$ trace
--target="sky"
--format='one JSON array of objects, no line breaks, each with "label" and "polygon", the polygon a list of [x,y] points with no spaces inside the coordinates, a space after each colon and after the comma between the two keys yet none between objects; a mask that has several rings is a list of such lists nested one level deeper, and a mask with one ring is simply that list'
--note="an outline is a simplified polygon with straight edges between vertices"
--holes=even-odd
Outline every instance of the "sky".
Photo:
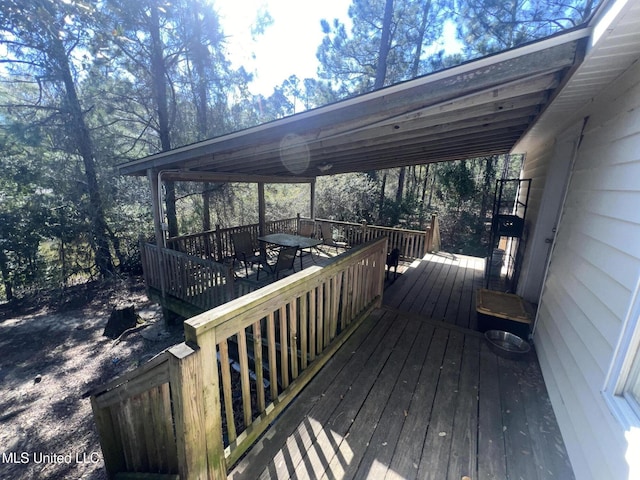
[{"label": "sky", "polygon": [[[353,0],[218,0],[214,4],[219,14],[223,30],[227,38],[228,58],[235,68],[243,66],[254,75],[254,80],[249,87],[252,93],[270,96],[273,92],[274,87],[281,85],[284,80],[294,73],[300,79],[317,77],[318,63],[316,52],[324,37],[320,25],[320,19],[326,19],[331,24],[336,17],[346,26],[348,33],[351,29],[351,21],[348,15],[348,9]],[[455,38],[455,25],[449,20],[445,25],[442,43],[437,49],[444,47],[449,54],[461,51],[462,45]],[[273,24],[254,40],[251,34],[251,27],[255,22],[260,9],[267,9],[273,20]]]},{"label": "sky", "polygon": [[[337,17],[350,28],[350,22],[347,12],[352,0],[249,0],[223,0],[215,3],[227,41],[229,57],[234,67],[245,66],[249,72],[254,74],[254,79],[249,89],[255,94],[272,95],[274,87],[279,85],[293,73],[301,79],[316,76],[318,64],[315,53],[322,41],[323,35],[319,21],[324,18],[331,22]],[[251,37],[251,28],[261,7],[266,8],[273,19],[273,24],[254,42]]]}]

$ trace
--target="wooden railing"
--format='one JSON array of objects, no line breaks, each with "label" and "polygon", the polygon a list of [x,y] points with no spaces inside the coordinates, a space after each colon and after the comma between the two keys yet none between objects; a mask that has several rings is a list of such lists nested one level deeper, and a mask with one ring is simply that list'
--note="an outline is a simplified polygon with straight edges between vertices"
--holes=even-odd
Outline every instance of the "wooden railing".
[{"label": "wooden railing", "polygon": [[[226,472],[304,387],[372,310],[381,304],[387,240],[383,238],[354,248],[325,267],[314,266],[185,321],[185,343],[176,346],[128,375],[97,390],[91,399],[108,473],[130,472],[179,474],[181,479],[200,478],[226,478]],[[233,370],[230,365],[230,351],[236,352],[239,372],[238,391],[234,393]],[[233,409],[233,398],[239,398],[239,408]]]},{"label": "wooden railing", "polygon": [[438,218],[434,213],[431,220],[431,224],[424,231],[369,225],[363,222],[362,224],[322,219],[316,219],[316,235],[320,236],[320,223],[328,223],[336,238],[351,246],[361,244],[377,238],[386,237],[388,241],[388,247],[389,251],[395,248],[399,249],[401,257],[406,260],[422,259],[426,253],[439,250],[440,246]]},{"label": "wooden railing", "polygon": [[143,270],[147,289],[154,289],[164,295],[170,295],[175,298],[189,303],[203,310],[209,309],[236,298],[237,294],[231,265],[219,263],[172,250],[162,249],[159,255],[157,246],[149,244],[142,244],[141,249]]},{"label": "wooden railing", "polygon": [[184,428],[184,424],[180,425],[181,417],[175,418],[172,413],[170,383],[170,364],[174,356],[166,350],[137,369],[108,383],[95,391],[91,398],[91,402],[94,418],[99,435],[106,469],[110,479],[118,472],[139,472],[178,473],[179,465],[177,440],[174,431],[174,421],[176,429]]},{"label": "wooden railing", "polygon": [[[255,248],[258,249],[259,243],[257,239],[259,235],[259,225],[256,223],[247,225],[225,228],[218,227],[214,230],[176,237],[173,237],[167,240],[167,248],[195,256],[221,261],[225,258],[234,256],[234,252],[231,235],[239,232],[246,231],[250,233]],[[265,234],[276,233],[288,233],[295,234],[298,230],[298,218],[293,218],[284,219],[266,222],[266,230]]]},{"label": "wooden railing", "polygon": [[[427,252],[440,250],[440,236],[437,216],[433,214],[430,225],[423,231],[354,223],[323,219],[316,219],[316,238],[321,238],[320,223],[329,223],[336,236],[343,238],[349,246],[356,246],[376,238],[387,237],[389,250],[398,248],[404,260],[413,260],[422,258]],[[250,232],[256,251],[259,247],[258,236],[259,227],[257,223],[249,225],[218,229],[167,239],[167,247],[187,254],[221,261],[225,258],[233,256],[234,252],[230,236],[235,232],[246,231]],[[309,222],[314,220],[299,217],[267,222],[266,227],[266,233],[298,233],[300,222]]]}]

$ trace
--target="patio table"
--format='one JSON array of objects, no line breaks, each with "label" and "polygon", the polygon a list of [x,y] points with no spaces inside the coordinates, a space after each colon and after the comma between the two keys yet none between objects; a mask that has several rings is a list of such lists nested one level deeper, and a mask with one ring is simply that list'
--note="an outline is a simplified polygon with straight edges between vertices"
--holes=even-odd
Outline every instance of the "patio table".
[{"label": "patio table", "polygon": [[[258,238],[259,241],[275,245],[281,247],[297,247],[300,249],[311,248],[316,247],[322,243],[322,241],[317,239],[292,234],[282,233],[275,233],[273,234],[269,234]],[[300,255],[300,259],[301,271],[303,267],[302,260],[302,255]]]}]

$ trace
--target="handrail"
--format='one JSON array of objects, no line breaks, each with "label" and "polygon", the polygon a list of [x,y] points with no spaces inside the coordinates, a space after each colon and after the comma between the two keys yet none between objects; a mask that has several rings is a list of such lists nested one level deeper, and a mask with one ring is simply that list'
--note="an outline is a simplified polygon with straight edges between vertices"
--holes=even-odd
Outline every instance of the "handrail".
[{"label": "handrail", "polygon": [[[140,472],[179,473],[181,478],[225,478],[227,466],[236,462],[240,457],[331,357],[373,309],[381,305],[383,288],[387,238],[383,238],[353,248],[324,267],[311,267],[185,321],[185,342],[170,349],[147,366],[98,390],[91,398],[108,474],[130,471]],[[241,412],[234,411],[229,349],[231,344],[237,349],[240,375]],[[251,379],[250,364],[254,373],[255,383]],[[227,446],[223,441],[223,430],[228,440]]]},{"label": "handrail", "polygon": [[320,222],[324,222],[331,223],[336,225],[355,226],[353,227],[367,228],[379,230],[393,231],[397,231],[407,233],[425,233],[420,230],[409,229],[397,227],[393,227],[374,225],[369,224],[365,222],[359,223],[327,219],[323,219],[317,218],[316,221]]},{"label": "handrail", "polygon": [[[400,228],[370,225],[365,222],[360,224],[342,221],[323,219],[315,219],[316,224],[325,223],[330,224],[336,236],[343,240],[349,245],[357,245],[384,236],[388,238],[388,247],[389,251],[397,248],[400,252],[401,257],[407,260],[421,259],[427,252],[439,250],[439,227],[437,223],[437,216],[433,213],[431,224],[424,230],[413,230]],[[316,235],[320,235],[318,228]]]},{"label": "handrail", "polygon": [[[329,223],[339,236],[344,238],[350,246],[358,245],[381,236],[387,236],[389,240],[389,250],[396,248],[400,249],[401,256],[406,260],[413,260],[422,258],[427,252],[440,250],[440,237],[437,216],[433,213],[430,225],[424,230],[419,230],[373,225],[325,219],[312,219],[301,217],[270,221],[266,223],[266,233],[274,233],[278,232],[295,233],[299,231],[299,225],[301,221],[309,221],[317,223]],[[259,248],[258,235],[259,225],[256,223],[248,225],[222,228],[167,239],[168,248],[204,258],[220,261],[235,254],[231,240],[231,233],[246,231],[250,233],[255,248]],[[316,228],[315,237],[321,237],[320,229]]]},{"label": "handrail", "polygon": [[[205,358],[213,358],[219,351],[224,405],[231,404],[231,374],[228,360],[229,341],[238,346],[241,382],[242,412],[241,418],[225,407],[226,432],[230,442],[224,453],[228,464],[234,463],[330,357],[337,345],[341,344],[371,309],[381,304],[387,238],[356,247],[347,255],[336,257],[332,263],[324,267],[312,267],[185,321],[185,341],[199,346]],[[252,404],[249,370],[249,353],[251,349],[256,379],[256,403]],[[213,382],[219,377],[211,361],[203,367],[211,370],[204,376]],[[265,371],[269,376],[269,388],[263,388]],[[213,395],[206,404],[216,401]],[[211,392],[218,391],[212,384]]]},{"label": "handrail", "polygon": [[[259,224],[254,223],[246,225],[222,228],[219,225],[216,229],[169,238],[167,241],[167,247],[171,249],[192,255],[219,261],[234,255],[234,250],[231,238],[231,234],[247,230],[250,234],[255,248],[257,249],[259,245],[257,238],[259,235]],[[266,234],[279,232],[290,233],[296,233],[298,229],[298,217],[270,221],[266,223]]]}]

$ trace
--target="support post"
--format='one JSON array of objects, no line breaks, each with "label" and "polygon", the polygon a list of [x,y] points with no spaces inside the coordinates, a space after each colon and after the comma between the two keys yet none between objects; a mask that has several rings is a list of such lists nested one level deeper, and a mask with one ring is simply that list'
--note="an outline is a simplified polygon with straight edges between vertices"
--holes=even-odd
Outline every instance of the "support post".
[{"label": "support post", "polygon": [[[163,250],[165,246],[165,241],[164,232],[161,225],[162,221],[161,214],[161,208],[159,194],[159,181],[157,173],[152,169],[148,169],[147,174],[150,184],[155,237],[158,253],[157,257],[158,261],[158,269],[160,277],[160,285],[161,297],[164,302],[166,294],[166,282],[163,255]],[[168,322],[168,312],[163,312],[164,314],[165,322]]]},{"label": "support post", "polygon": [[261,236],[265,235],[266,231],[266,212],[265,189],[265,184],[262,182],[258,182],[258,198],[259,204],[258,208],[259,224],[259,235]]},{"label": "support post", "polygon": [[266,234],[266,213],[265,190],[265,184],[262,182],[258,182],[258,198],[259,204],[258,208],[259,224],[259,235],[262,236]]},{"label": "support post", "polygon": [[315,221],[316,215],[316,179],[314,178],[310,183],[310,218]]},{"label": "support post", "polygon": [[[266,213],[265,190],[265,184],[262,182],[258,182],[258,199],[259,203],[258,208],[258,236],[264,236],[266,233]],[[260,243],[259,247],[262,255],[266,255],[265,246],[263,242],[258,242]]]},{"label": "support post", "polygon": [[152,206],[152,210],[154,225],[154,229],[156,240],[156,245],[164,248],[165,244],[164,232],[162,228],[162,218],[159,191],[160,187],[157,172],[151,169],[147,170],[147,175],[150,183]]}]

